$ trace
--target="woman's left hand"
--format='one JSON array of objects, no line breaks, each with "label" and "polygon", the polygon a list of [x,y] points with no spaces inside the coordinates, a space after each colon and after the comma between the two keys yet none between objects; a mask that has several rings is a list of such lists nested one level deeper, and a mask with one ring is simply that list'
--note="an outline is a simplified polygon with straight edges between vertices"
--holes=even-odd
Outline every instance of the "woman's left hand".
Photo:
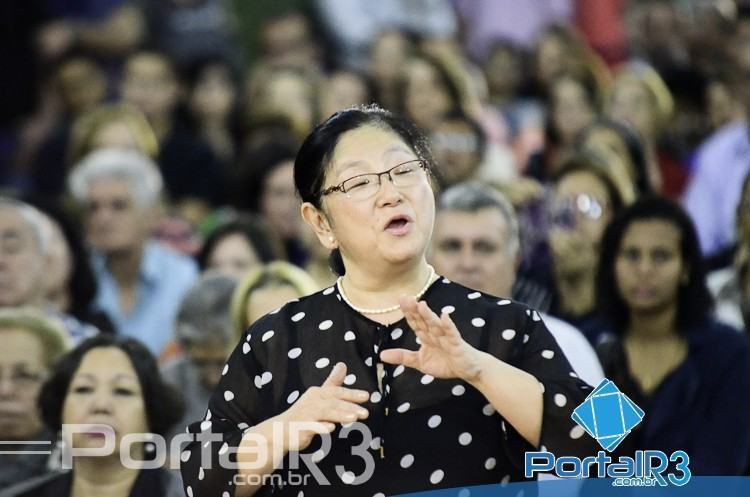
[{"label": "woman's left hand", "polygon": [[480,374],[480,352],[464,341],[454,323],[447,313],[443,313],[440,317],[431,310],[424,301],[418,303],[414,297],[402,297],[399,301],[402,312],[422,344],[418,351],[403,349],[390,349],[382,351],[380,356],[383,361],[390,364],[401,364],[437,378],[445,379],[460,378],[470,383],[477,380]]}]

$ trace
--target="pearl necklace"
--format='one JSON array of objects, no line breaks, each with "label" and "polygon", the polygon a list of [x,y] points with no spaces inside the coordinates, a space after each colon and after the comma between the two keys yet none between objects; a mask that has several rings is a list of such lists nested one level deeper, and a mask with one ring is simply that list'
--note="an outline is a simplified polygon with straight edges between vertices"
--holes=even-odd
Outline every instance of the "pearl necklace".
[{"label": "pearl necklace", "polygon": [[[360,308],[356,306],[349,300],[344,291],[342,282],[343,280],[343,276],[341,276],[337,279],[336,283],[339,293],[344,301],[354,310],[362,314],[386,314],[400,309],[400,304],[385,308],[377,309],[370,309]],[[434,268],[430,265],[428,265],[430,272],[426,283],[419,293],[414,296],[418,301],[421,298],[431,285],[436,274]]]}]

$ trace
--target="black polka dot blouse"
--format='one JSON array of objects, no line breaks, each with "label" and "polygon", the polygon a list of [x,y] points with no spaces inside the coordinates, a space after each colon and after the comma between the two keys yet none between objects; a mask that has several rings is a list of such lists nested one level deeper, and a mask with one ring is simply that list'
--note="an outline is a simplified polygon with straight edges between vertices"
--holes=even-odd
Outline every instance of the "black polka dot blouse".
[{"label": "black polka dot blouse", "polygon": [[[229,452],[229,461],[236,461],[229,448],[238,446],[245,430],[288,409],[309,387],[321,385],[339,360],[347,365],[346,386],[372,392],[365,404],[370,416],[359,424],[339,425],[330,438],[330,448],[318,436],[302,454],[290,454],[255,495],[304,496],[385,496],[434,489],[525,480],[523,475],[524,451],[540,449],[530,446],[475,388],[458,379],[440,380],[406,367],[380,364],[379,351],[389,348],[419,349],[419,345],[405,318],[391,325],[381,325],[356,312],[343,301],[335,286],[300,300],[291,302],[255,323],[236,347],[223,370],[221,380],[210,401],[205,418],[187,428],[193,434],[206,430],[221,434],[221,442],[191,442],[181,454],[183,479],[187,496],[232,497],[236,485],[244,483],[234,469],[218,467],[219,455]],[[561,455],[584,456],[594,452],[593,445],[571,419],[572,410],[580,404],[592,387],[579,380],[537,312],[512,301],[484,295],[439,277],[422,297],[435,313],[448,312],[467,343],[535,376],[543,393],[544,405],[540,448]],[[210,470],[200,456],[202,452],[213,457]]]}]

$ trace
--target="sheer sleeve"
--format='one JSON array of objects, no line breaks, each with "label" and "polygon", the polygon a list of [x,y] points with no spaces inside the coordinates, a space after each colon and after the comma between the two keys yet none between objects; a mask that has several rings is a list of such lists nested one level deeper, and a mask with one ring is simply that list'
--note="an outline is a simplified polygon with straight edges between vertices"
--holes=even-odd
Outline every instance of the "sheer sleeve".
[{"label": "sheer sleeve", "polygon": [[530,450],[547,450],[558,456],[576,456],[583,457],[596,453],[595,441],[584,434],[584,430],[575,423],[571,417],[573,410],[584,401],[592,387],[580,380],[552,335],[547,329],[538,313],[531,309],[520,307],[522,315],[511,321],[516,326],[507,326],[500,330],[491,330],[489,340],[489,352],[506,350],[511,341],[511,354],[506,360],[510,364],[532,375],[538,380],[543,396],[543,413],[539,448],[533,448],[509,423],[503,422],[503,429],[511,459],[522,464],[523,452]]}]

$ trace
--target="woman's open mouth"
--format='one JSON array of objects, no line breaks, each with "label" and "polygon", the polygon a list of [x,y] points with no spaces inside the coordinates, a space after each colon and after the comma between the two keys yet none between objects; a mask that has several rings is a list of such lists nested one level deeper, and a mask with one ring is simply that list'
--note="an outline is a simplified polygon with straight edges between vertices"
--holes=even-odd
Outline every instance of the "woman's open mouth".
[{"label": "woman's open mouth", "polygon": [[385,227],[385,231],[392,235],[399,236],[403,235],[409,232],[411,228],[412,223],[411,219],[407,216],[396,216],[389,221]]}]

